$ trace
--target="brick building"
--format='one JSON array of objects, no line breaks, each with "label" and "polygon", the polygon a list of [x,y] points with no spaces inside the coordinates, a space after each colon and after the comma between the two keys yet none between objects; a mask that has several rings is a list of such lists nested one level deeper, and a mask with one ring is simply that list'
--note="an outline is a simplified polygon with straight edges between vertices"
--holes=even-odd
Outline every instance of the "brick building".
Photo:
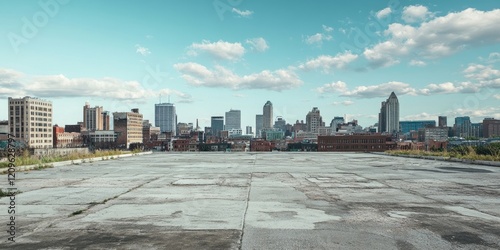
[{"label": "brick building", "polygon": [[390,138],[385,135],[348,135],[344,136],[318,136],[318,151],[328,151],[351,152],[382,152],[389,149],[390,147],[387,142],[390,142]]}]

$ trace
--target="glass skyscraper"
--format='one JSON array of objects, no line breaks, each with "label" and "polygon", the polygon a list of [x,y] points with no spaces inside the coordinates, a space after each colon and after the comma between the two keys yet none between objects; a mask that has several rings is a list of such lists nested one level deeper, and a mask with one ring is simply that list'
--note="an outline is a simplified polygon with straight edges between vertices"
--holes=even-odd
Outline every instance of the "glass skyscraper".
[{"label": "glass skyscraper", "polygon": [[176,110],[174,104],[170,103],[161,103],[159,104],[155,104],[155,126],[160,128],[161,133],[162,132],[171,132],[174,136],[176,133]]}]

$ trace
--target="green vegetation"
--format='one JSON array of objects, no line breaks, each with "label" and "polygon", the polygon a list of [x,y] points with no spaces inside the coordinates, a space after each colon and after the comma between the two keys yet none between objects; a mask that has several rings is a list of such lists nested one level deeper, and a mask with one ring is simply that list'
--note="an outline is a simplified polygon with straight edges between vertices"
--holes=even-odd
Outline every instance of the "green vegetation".
[{"label": "green vegetation", "polygon": [[[80,153],[73,153],[66,155],[62,155],[43,156],[39,157],[35,156],[31,156],[27,150],[20,155],[16,155],[16,159],[15,164],[16,166],[33,165],[38,165],[38,169],[42,169],[44,168],[51,167],[49,163],[72,160],[92,158],[99,157],[111,157],[114,155],[119,155],[125,153],[129,153],[129,152],[117,150],[97,151],[93,153],[84,154]],[[0,162],[0,168],[8,167],[9,162]]]},{"label": "green vegetation", "polygon": [[12,193],[6,192],[4,190],[0,189],[0,198],[13,195],[16,195],[21,193],[21,191],[17,191]]},{"label": "green vegetation", "polygon": [[469,160],[497,161],[500,161],[500,143],[491,143],[491,144],[475,147],[477,146],[461,146],[455,147],[448,151],[445,150],[441,151],[432,151],[410,150],[394,150],[386,151],[386,153],[393,155],[404,155],[427,156],[431,156],[447,158],[455,158]]}]

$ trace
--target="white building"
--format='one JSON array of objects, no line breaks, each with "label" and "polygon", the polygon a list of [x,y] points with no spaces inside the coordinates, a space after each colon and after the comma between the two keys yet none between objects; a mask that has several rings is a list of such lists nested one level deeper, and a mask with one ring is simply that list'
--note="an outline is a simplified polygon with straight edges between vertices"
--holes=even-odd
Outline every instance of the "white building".
[{"label": "white building", "polygon": [[237,129],[241,129],[241,111],[239,110],[235,110],[231,109],[231,110],[225,113],[225,130]]},{"label": "white building", "polygon": [[52,117],[52,102],[27,96],[23,98],[8,98],[9,110],[9,132],[16,137],[17,140],[23,141],[31,148],[53,148]]}]

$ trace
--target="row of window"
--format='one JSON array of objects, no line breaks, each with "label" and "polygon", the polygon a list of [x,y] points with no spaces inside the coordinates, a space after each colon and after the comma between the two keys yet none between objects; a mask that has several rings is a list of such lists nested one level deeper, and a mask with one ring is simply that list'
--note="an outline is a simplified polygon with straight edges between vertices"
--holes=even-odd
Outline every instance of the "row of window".
[{"label": "row of window", "polygon": [[319,140],[318,143],[329,144],[352,144],[365,143],[363,144],[370,143],[383,143],[386,141],[382,139],[336,139],[334,140]]},{"label": "row of window", "polygon": [[320,145],[320,149],[382,149],[382,146],[380,145],[334,145]]}]

